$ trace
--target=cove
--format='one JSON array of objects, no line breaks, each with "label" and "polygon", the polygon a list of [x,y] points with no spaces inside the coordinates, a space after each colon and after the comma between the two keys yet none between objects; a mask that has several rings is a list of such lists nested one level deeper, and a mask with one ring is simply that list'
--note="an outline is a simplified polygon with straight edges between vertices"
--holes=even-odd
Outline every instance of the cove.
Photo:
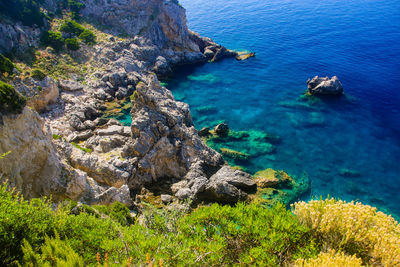
[{"label": "cove", "polygon": [[[258,143],[210,144],[218,151],[223,146],[251,155],[247,160],[223,157],[233,165],[239,165],[251,173],[267,168],[282,169],[298,178],[307,173],[312,183],[311,196],[332,196],[347,200],[358,200],[375,206],[396,216],[400,214],[400,132],[400,56],[400,10],[392,7],[398,5],[399,1],[306,1],[302,0],[286,1],[260,1],[250,0],[217,1],[184,0],[180,3],[186,8],[189,28],[211,38],[231,49],[256,51],[256,57],[238,63],[234,58],[195,67],[184,67],[175,71],[176,75],[167,81],[167,86],[173,93],[176,99],[189,103],[196,129],[226,121],[233,131],[258,131],[281,137],[280,141],[272,145],[277,149],[272,153],[257,153]],[[338,98],[302,98],[306,85],[306,80],[315,76],[338,76],[345,88],[345,96]]]}]

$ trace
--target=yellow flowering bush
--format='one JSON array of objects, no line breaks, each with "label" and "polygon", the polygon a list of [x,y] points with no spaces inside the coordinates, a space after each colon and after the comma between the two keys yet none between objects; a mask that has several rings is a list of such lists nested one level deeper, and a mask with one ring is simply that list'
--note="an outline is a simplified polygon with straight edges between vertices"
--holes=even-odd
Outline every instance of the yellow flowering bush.
[{"label": "yellow flowering bush", "polygon": [[331,250],[327,253],[321,252],[316,258],[304,260],[305,259],[299,259],[294,263],[294,267],[344,267],[342,266],[351,267],[359,267],[363,266],[362,264],[362,260],[354,255],[352,256],[345,255],[343,252],[339,253],[336,253],[335,250]]},{"label": "yellow flowering bush", "polygon": [[362,259],[364,264],[391,266],[400,266],[400,224],[390,216],[378,211],[373,207],[359,203],[349,202],[327,198],[326,200],[313,200],[309,202],[298,202],[292,205],[292,211],[303,224],[312,228],[315,235],[322,243],[322,251],[327,251],[333,249],[346,252],[347,254],[356,255]]}]

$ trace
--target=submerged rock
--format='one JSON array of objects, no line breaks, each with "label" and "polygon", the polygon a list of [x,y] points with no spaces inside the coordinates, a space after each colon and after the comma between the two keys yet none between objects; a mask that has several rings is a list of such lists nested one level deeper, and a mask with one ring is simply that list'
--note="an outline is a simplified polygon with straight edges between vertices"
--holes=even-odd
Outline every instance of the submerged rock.
[{"label": "submerged rock", "polygon": [[222,147],[220,150],[223,155],[229,157],[233,158],[234,159],[247,160],[250,156],[249,154],[242,152],[227,148]]},{"label": "submerged rock", "polygon": [[329,77],[325,77],[321,78],[317,76],[316,75],[313,79],[309,79],[307,80],[308,90],[309,93],[315,95],[339,95],[343,94],[343,88],[341,83],[337,77],[338,76],[333,76],[330,80]]},{"label": "submerged rock", "polygon": [[210,127],[203,127],[199,132],[198,130],[198,135],[201,137],[205,137],[211,134],[210,131]]}]

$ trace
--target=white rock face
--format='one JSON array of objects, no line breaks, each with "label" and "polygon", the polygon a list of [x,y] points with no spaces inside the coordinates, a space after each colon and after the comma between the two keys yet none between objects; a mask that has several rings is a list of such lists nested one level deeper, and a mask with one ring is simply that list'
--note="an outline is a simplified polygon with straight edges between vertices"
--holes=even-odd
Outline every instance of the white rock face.
[{"label": "white rock face", "polygon": [[29,198],[52,194],[56,197],[60,194],[64,194],[65,188],[62,166],[57,156],[49,135],[44,128],[44,123],[38,114],[27,107],[25,107],[22,113],[18,115],[9,115],[3,117],[3,125],[0,125],[0,154],[11,151],[4,159],[0,160],[0,174],[3,180],[8,179],[9,184],[15,187],[23,193],[25,197]]}]

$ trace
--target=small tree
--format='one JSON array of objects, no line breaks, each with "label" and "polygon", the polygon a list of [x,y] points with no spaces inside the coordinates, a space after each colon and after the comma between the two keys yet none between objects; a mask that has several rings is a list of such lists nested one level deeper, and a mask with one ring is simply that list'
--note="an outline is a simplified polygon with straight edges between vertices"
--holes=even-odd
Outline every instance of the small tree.
[{"label": "small tree", "polygon": [[61,32],[47,31],[48,32],[44,32],[41,38],[41,42],[45,45],[53,47],[54,49],[58,51],[62,49],[64,45],[64,39],[62,36]]},{"label": "small tree", "polygon": [[75,51],[79,49],[80,47],[80,46],[79,42],[77,38],[69,38],[65,40],[65,44],[67,48],[67,49]]},{"label": "small tree", "polygon": [[79,35],[80,36],[78,37],[86,43],[90,45],[93,45],[96,41],[96,37],[93,32],[87,29],[86,29]]}]

